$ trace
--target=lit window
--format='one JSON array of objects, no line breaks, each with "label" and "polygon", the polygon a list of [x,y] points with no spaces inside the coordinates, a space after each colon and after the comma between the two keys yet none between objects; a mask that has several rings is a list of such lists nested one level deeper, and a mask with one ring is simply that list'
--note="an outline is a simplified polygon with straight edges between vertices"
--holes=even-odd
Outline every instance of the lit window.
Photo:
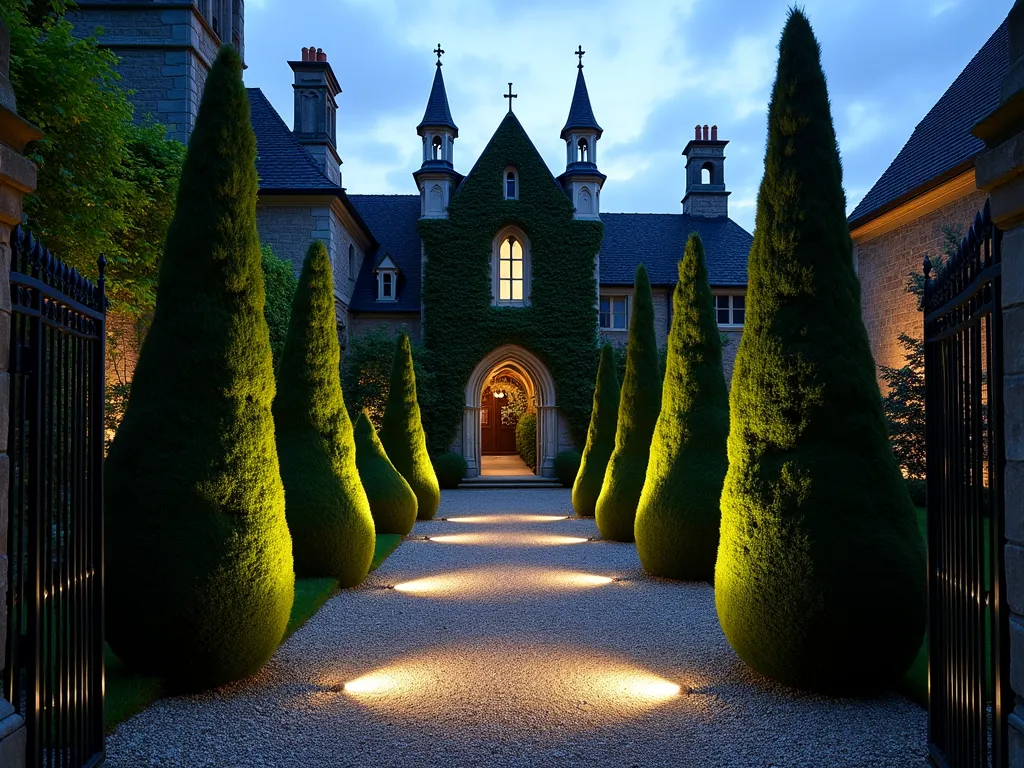
[{"label": "lit window", "polygon": [[500,244],[498,267],[498,299],[500,303],[522,303],[524,299],[524,288],[525,278],[523,249],[519,240],[514,236],[510,236]]},{"label": "lit window", "polygon": [[505,176],[505,199],[517,199],[517,177],[514,170],[507,170]]},{"label": "lit window", "polygon": [[606,330],[626,330],[628,323],[628,312],[627,308],[628,300],[626,296],[600,296],[599,328]]},{"label": "lit window", "polygon": [[726,295],[715,295],[715,301],[717,320],[718,325],[723,326],[740,326],[744,325],[745,319],[745,296],[736,294],[728,294]]}]

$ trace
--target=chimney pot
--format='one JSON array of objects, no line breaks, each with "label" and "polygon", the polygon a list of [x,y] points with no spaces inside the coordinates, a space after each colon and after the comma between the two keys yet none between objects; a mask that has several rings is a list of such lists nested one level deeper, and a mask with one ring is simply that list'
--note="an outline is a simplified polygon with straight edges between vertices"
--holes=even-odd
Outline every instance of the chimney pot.
[{"label": "chimney pot", "polygon": [[705,124],[703,127],[703,140],[707,141],[709,138],[709,126]]},{"label": "chimney pot", "polygon": [[301,60],[304,61],[308,61],[309,57],[309,50],[307,47],[303,47],[302,50],[302,55]]},{"label": "chimney pot", "polygon": [[695,140],[700,140],[701,138],[701,127],[702,126],[698,125],[695,128]]},{"label": "chimney pot", "polygon": [[718,141],[718,129],[716,124],[711,127],[711,141]]},{"label": "chimney pot", "polygon": [[323,50],[318,48],[317,53],[317,61],[322,62],[327,62],[327,54],[322,51]]}]

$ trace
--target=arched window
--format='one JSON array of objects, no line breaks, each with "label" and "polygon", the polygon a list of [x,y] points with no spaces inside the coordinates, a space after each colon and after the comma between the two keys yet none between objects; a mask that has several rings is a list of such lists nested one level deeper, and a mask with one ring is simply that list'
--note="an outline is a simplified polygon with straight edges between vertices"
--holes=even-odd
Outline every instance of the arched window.
[{"label": "arched window", "polygon": [[493,288],[494,303],[498,305],[521,306],[528,304],[530,270],[529,247],[521,232],[513,229],[504,231],[495,242]]},{"label": "arched window", "polygon": [[350,244],[348,248],[348,279],[354,281],[356,277],[355,268],[356,261],[354,245]]},{"label": "arched window", "polygon": [[586,138],[581,138],[578,143],[578,149],[577,160],[584,163],[589,162],[589,146]]},{"label": "arched window", "polygon": [[587,187],[582,187],[578,195],[577,210],[578,214],[593,214],[593,206],[591,194]]},{"label": "arched window", "polygon": [[518,198],[518,181],[515,169],[510,168],[505,171],[505,184],[504,195],[505,199],[513,200]]},{"label": "arched window", "polygon": [[701,183],[707,185],[712,184],[714,175],[713,173],[714,169],[714,165],[709,162],[703,165],[701,169]]},{"label": "arched window", "polygon": [[432,160],[441,160],[443,155],[442,150],[442,140],[440,136],[434,136],[432,143]]},{"label": "arched window", "polygon": [[440,185],[436,184],[430,189],[427,207],[427,213],[437,215],[443,213],[444,209],[444,191]]}]

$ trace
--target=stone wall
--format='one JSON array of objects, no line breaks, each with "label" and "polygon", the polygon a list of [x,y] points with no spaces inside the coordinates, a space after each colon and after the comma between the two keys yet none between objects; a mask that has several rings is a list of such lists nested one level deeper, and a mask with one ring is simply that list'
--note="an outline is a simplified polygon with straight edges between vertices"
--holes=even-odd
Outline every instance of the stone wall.
[{"label": "stone wall", "polygon": [[414,345],[420,343],[422,338],[420,316],[418,312],[397,313],[377,312],[356,313],[349,313],[349,338],[359,334],[375,330],[382,326],[386,327],[388,331],[394,335],[404,331]]},{"label": "stone wall", "polygon": [[942,226],[961,226],[965,231],[984,204],[987,195],[983,192],[974,192],[939,208],[915,220],[867,241],[854,245],[854,262],[861,285],[861,308],[875,362],[877,366],[900,367],[904,362],[902,349],[897,342],[901,331],[919,339],[923,336],[923,317],[918,308],[918,298],[904,291],[909,273],[920,273],[925,253],[935,255],[941,253],[944,240]]},{"label": "stone wall", "polygon": [[208,72],[221,43],[197,7],[176,2],[123,3],[112,0],[85,0],[66,13],[80,36],[96,36],[102,45],[111,49],[121,60],[118,69],[124,87],[135,92],[130,98],[135,107],[136,120],[142,121],[148,117],[167,126],[169,137],[186,142],[192,130]]}]

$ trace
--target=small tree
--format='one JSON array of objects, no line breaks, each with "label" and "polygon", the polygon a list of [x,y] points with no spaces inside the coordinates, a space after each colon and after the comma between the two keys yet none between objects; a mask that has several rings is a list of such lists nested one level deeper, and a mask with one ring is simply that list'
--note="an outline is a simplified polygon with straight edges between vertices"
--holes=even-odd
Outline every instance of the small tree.
[{"label": "small tree", "polygon": [[897,340],[904,351],[905,365],[899,368],[880,366],[880,376],[887,385],[887,392],[883,400],[883,407],[888,423],[889,436],[896,459],[907,477],[915,479],[923,479],[926,472],[925,386],[924,371],[924,342],[901,332]]},{"label": "small tree", "polygon": [[662,383],[654,320],[653,301],[649,279],[645,267],[641,263],[636,270],[633,308],[629,326],[626,369],[620,396],[615,444],[595,508],[595,518],[602,537],[617,541],[633,541],[635,516],[646,475],[651,443],[661,404]]},{"label": "small tree", "polygon": [[572,501],[576,515],[583,517],[593,517],[609,460],[614,449],[617,424],[620,392],[619,381],[616,375],[616,356],[611,344],[606,343],[602,349],[595,387],[590,425],[578,473],[573,484]]},{"label": "small tree", "polygon": [[289,529],[292,535],[296,574],[303,576],[330,576],[338,579],[342,588],[352,587],[363,580],[374,557],[375,531],[369,501],[359,480],[351,421],[346,411],[339,379],[339,351],[334,306],[333,279],[329,253],[323,241],[316,240],[309,246],[297,288],[278,378],[280,389],[273,408]]},{"label": "small tree", "polygon": [[266,295],[265,314],[269,330],[271,347],[274,365],[276,370],[284,348],[292,312],[292,306],[298,283],[291,263],[277,256],[270,245],[264,243],[261,247],[262,268]]},{"label": "small tree", "polygon": [[210,70],[183,171],[174,220],[168,234],[155,313],[135,371],[132,395],[106,462],[106,623],[108,640],[115,653],[130,667],[164,677],[175,689],[195,691],[236,680],[257,671],[278,647],[287,625],[294,596],[292,544],[287,527],[271,409],[274,387],[256,223],[256,149],[239,53],[225,45]]},{"label": "small tree", "polygon": [[354,426],[356,449],[356,462],[361,482],[369,501],[375,527],[377,533],[407,535],[413,530],[417,514],[417,498],[411,487],[390,461],[369,418],[364,411],[358,417]]},{"label": "small tree", "polygon": [[643,568],[653,575],[682,580],[713,580],[719,539],[721,492],[728,464],[726,446],[729,428],[728,394],[722,366],[722,349],[702,243],[698,234],[691,234],[679,270],[679,279],[674,292],[672,325],[668,341],[668,355],[661,410],[654,433],[650,459],[635,522],[637,548]]},{"label": "small tree", "polygon": [[403,333],[399,337],[394,356],[387,403],[382,421],[380,440],[393,464],[413,489],[418,501],[417,519],[429,520],[434,517],[440,502],[440,490],[438,481],[429,457],[417,399],[416,375],[414,371],[411,346],[408,336]]}]

